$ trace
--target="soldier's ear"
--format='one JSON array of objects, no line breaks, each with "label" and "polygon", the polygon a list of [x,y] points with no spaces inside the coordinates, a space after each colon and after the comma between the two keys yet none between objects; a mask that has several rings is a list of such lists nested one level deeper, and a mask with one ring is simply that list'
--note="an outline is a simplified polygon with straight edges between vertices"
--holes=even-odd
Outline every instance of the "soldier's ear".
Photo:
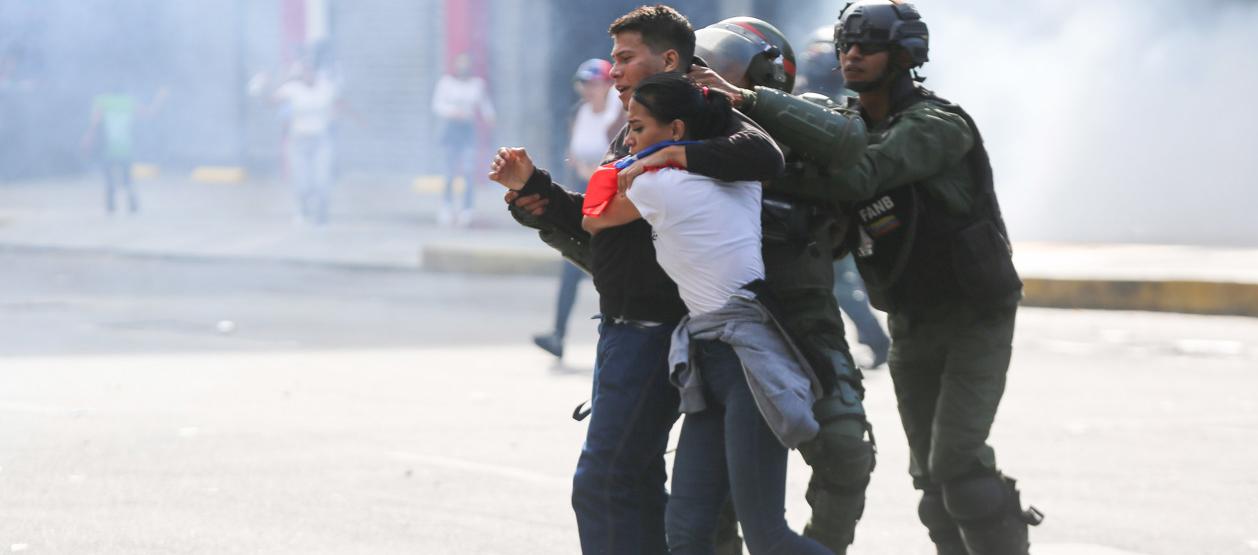
[{"label": "soldier's ear", "polygon": [[679,119],[671,121],[671,134],[672,140],[677,141],[685,137],[686,129],[685,123]]}]

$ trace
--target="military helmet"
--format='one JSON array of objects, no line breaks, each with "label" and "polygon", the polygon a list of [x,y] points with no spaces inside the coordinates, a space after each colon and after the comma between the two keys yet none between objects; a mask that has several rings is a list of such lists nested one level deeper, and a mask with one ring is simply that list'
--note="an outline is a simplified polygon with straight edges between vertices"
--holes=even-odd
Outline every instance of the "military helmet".
[{"label": "military helmet", "polygon": [[928,61],[929,39],[928,27],[913,4],[894,2],[890,0],[860,0],[848,4],[843,11],[834,30],[834,42],[840,51],[844,49],[844,44],[859,43],[886,45],[896,45],[908,52],[912,58],[912,67],[917,67]]},{"label": "military helmet", "polygon": [[795,56],[791,46],[780,31],[772,25],[762,20],[750,17],[733,17],[697,30],[695,53],[713,70],[729,81],[744,81],[751,86],[758,85],[789,92],[793,90],[796,75]]},{"label": "military helmet", "polygon": [[833,98],[841,94],[844,87],[844,79],[840,70],[833,39],[833,27],[828,25],[817,29],[810,35],[798,58],[798,76],[802,82],[798,92],[814,92]]}]

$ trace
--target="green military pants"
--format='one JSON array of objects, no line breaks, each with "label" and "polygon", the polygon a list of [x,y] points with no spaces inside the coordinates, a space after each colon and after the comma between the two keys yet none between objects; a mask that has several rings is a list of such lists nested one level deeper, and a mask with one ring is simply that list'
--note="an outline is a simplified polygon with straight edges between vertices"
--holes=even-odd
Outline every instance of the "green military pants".
[{"label": "green military pants", "polygon": [[994,308],[979,308],[967,303],[952,302],[919,314],[894,314],[889,318],[892,346],[889,363],[902,422],[910,447],[910,471],[916,489],[932,489],[945,482],[979,469],[995,470],[995,455],[987,440],[1005,387],[1017,305]]}]

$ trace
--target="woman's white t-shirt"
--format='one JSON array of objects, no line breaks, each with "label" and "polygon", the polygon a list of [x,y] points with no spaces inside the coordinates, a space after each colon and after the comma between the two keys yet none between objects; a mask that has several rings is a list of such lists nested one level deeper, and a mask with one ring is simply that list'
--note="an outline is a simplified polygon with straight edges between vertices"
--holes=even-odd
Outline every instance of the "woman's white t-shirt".
[{"label": "woman's white t-shirt", "polygon": [[637,176],[627,194],[641,215],[653,228],[652,236],[658,261],[667,274],[677,283],[681,297],[692,315],[712,312],[724,306],[734,292],[751,281],[765,278],[761,247],[761,184],[753,181],[721,182],[682,170],[667,168]]}]

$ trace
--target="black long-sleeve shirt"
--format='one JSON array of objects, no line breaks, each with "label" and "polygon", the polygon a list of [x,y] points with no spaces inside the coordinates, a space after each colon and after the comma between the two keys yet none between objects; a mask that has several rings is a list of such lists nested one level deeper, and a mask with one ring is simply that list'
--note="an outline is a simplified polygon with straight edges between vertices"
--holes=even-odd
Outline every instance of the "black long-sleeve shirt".
[{"label": "black long-sleeve shirt", "polygon": [[[593,281],[600,295],[600,309],[604,317],[659,322],[674,322],[687,312],[674,283],[665,273],[656,260],[651,227],[642,219],[625,225],[606,229],[592,237],[581,228],[583,195],[571,192],[554,183],[545,171],[536,170],[521,191],[521,195],[538,194],[550,201],[538,225],[544,234],[557,231],[579,243],[590,244]],[[783,156],[776,144],[759,126],[736,111],[726,135],[686,146],[687,170],[723,181],[753,180],[762,181],[777,177],[783,170]],[[623,142],[628,130],[626,125],[614,139],[603,163],[624,157],[629,153]]]}]

